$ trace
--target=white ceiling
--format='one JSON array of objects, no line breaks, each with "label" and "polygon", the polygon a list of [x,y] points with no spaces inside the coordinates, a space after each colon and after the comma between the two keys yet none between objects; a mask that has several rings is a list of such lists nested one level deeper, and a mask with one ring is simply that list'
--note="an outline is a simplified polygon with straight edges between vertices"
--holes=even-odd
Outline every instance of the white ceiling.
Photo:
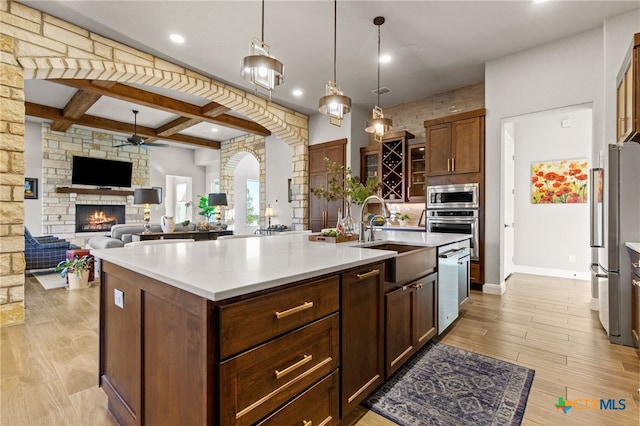
[{"label": "white ceiling", "polygon": [[[604,20],[640,7],[640,1],[550,1],[539,3],[532,1],[374,1],[342,0],[337,3],[337,81],[356,106],[371,108],[376,104],[377,70],[377,28],[373,23],[373,17],[384,16],[387,20],[381,28],[381,52],[392,56],[392,61],[381,65],[381,85],[391,89],[391,93],[381,95],[380,103],[383,108],[478,82],[484,81],[484,64],[491,60],[602,26]],[[160,1],[40,1],[22,0],[23,3],[110,38],[250,91],[253,87],[239,76],[241,59],[248,54],[251,40],[261,35],[261,2],[256,0]],[[264,41],[271,46],[271,53],[285,64],[285,83],[274,92],[273,101],[307,114],[315,113],[327,81],[333,78],[333,1],[292,0],[288,1],[266,0],[264,6],[265,20]],[[86,113],[102,117],[124,121],[132,121],[130,109],[140,109],[139,124],[157,128],[175,115],[103,97]],[[76,90],[48,82],[26,81],[26,100],[51,106],[63,107]],[[201,124],[181,133],[211,138],[211,124]],[[208,101],[173,92],[170,96],[202,105]],[[240,132],[221,130],[212,138],[222,140],[236,136]],[[182,45],[173,44],[168,37],[175,32],[185,36],[186,42]],[[295,98],[293,89],[301,89],[304,95]]]}]

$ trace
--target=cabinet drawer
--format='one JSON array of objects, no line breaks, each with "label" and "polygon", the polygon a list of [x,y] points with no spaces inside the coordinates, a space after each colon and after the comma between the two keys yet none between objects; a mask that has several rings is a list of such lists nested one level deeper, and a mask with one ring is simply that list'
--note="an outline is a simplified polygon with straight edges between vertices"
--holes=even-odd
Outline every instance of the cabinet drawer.
[{"label": "cabinet drawer", "polygon": [[267,418],[257,424],[259,426],[281,426],[285,425],[298,426],[309,424],[312,425],[336,425],[338,422],[338,370],[330,375]]},{"label": "cabinet drawer", "polygon": [[339,307],[339,277],[335,276],[262,296],[220,307],[220,358],[223,359],[256,345],[337,311]]},{"label": "cabinet drawer", "polygon": [[229,425],[244,425],[253,424],[333,371],[338,368],[339,346],[339,315],[336,313],[230,359],[220,364],[220,381],[219,385],[220,405],[220,424]]}]

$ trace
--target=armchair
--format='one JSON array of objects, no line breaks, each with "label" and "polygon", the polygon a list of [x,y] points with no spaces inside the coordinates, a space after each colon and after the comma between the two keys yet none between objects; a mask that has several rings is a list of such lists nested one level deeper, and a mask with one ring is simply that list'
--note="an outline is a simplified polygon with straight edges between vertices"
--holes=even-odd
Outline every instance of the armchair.
[{"label": "armchair", "polygon": [[58,263],[66,258],[66,251],[70,249],[77,249],[81,248],[65,240],[60,239],[54,236],[33,237],[26,226],[24,231],[25,241],[25,259],[26,263],[25,270],[42,269],[54,268]]}]

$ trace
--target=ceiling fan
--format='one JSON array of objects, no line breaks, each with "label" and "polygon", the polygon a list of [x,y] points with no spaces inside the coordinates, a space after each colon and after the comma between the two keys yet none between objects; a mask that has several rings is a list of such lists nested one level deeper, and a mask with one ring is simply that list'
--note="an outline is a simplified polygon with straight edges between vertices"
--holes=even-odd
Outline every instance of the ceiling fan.
[{"label": "ceiling fan", "polygon": [[[134,134],[127,138],[127,144],[116,145],[115,148],[121,147],[128,146],[132,145],[140,147],[144,149],[148,149],[151,145],[151,144],[146,145],[144,140],[141,136],[137,135],[137,114],[140,112],[137,110],[132,110],[134,117]],[[158,147],[166,146],[168,145],[154,143],[153,146]]]}]

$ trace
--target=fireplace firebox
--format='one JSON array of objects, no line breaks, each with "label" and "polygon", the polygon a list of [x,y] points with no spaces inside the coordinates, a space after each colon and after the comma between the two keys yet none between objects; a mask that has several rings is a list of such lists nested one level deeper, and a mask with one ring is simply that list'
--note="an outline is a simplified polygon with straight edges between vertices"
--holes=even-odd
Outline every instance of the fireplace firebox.
[{"label": "fireplace firebox", "polygon": [[110,231],[111,227],[116,224],[125,223],[125,205],[76,205],[76,232],[101,232]]}]

